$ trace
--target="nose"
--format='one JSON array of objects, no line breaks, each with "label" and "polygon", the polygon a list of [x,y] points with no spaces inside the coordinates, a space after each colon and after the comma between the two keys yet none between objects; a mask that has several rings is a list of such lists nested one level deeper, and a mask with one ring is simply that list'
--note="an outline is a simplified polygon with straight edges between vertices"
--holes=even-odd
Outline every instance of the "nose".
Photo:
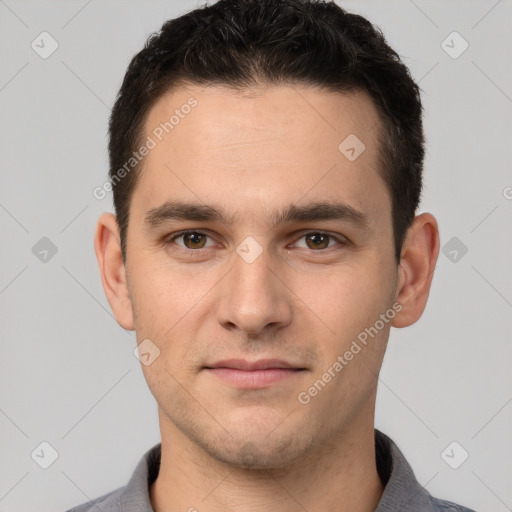
[{"label": "nose", "polygon": [[252,263],[247,261],[235,252],[233,259],[233,268],[222,281],[222,286],[220,290],[220,301],[218,306],[217,315],[219,324],[226,329],[231,330],[238,329],[249,335],[256,335],[265,331],[276,331],[290,324],[292,317],[292,306],[293,294],[287,285],[284,267],[278,264],[268,251],[264,250]]}]

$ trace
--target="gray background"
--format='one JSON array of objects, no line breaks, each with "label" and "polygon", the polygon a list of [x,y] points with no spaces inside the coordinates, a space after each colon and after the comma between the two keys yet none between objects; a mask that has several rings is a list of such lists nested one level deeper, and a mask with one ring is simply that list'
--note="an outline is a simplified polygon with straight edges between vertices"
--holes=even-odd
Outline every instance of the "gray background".
[{"label": "gray background", "polygon": [[[111,195],[100,201],[93,198],[92,189],[103,184],[107,175],[106,135],[108,115],[130,59],[163,21],[200,4],[194,1],[40,1],[0,0],[0,163],[0,271],[1,345],[0,368],[0,511],[61,511],[125,484],[143,453],[159,441],[156,404],[144,381],[138,360],[134,357],[135,337],[115,323],[102,289],[92,242],[97,216],[111,207]],[[483,512],[512,510],[512,443],[512,404],[510,318],[512,305],[511,240],[512,179],[510,146],[512,139],[511,1],[375,1],[341,2],[348,9],[364,15],[382,28],[389,42],[403,58],[423,90],[427,148],[425,190],[421,211],[430,211],[438,218],[445,255],[441,252],[427,309],[418,323],[404,330],[393,329],[381,376],[375,424],[394,439],[410,461],[418,479],[434,495],[457,501]],[[59,458],[47,469],[42,469],[30,455],[44,440],[54,446]],[[469,43],[469,48],[456,59],[447,54],[441,43],[455,30]],[[30,46],[46,30],[60,45],[48,59],[41,58]],[[450,453],[452,465],[466,449],[470,457],[457,469],[452,469],[440,455],[453,440],[460,444]],[[45,236],[58,248],[46,255],[32,249]],[[461,39],[447,39],[453,53],[463,48]]]}]

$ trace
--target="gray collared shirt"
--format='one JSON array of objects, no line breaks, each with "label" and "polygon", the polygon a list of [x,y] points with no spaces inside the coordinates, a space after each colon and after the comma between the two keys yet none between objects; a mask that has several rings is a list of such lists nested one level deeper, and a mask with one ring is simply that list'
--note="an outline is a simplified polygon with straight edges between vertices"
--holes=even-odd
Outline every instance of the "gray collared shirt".
[{"label": "gray collared shirt", "polygon": [[[475,512],[474,510],[446,501],[432,497],[428,491],[422,487],[416,479],[412,469],[399,449],[393,441],[379,430],[375,429],[375,439],[377,466],[379,475],[385,487],[383,494],[375,512]],[[136,467],[127,485],[112,492],[71,509],[66,512],[154,512],[150,500],[149,491],[151,484],[155,481],[159,471],[161,451],[161,444],[158,444],[146,452]]]}]

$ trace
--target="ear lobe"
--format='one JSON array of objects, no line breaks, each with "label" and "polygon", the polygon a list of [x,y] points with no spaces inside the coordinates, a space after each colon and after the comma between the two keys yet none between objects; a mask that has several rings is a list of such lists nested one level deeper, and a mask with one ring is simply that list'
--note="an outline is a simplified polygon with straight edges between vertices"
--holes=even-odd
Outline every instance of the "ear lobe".
[{"label": "ear lobe", "polygon": [[127,330],[133,330],[134,328],[132,307],[126,279],[126,271],[121,252],[119,230],[115,216],[109,213],[105,213],[100,216],[97,225],[94,240],[94,247],[99,266],[102,283],[108,301],[115,317],[120,326]]},{"label": "ear lobe", "polygon": [[430,213],[423,213],[415,218],[407,233],[402,252],[396,294],[396,300],[402,305],[402,309],[394,318],[391,324],[395,327],[406,327],[416,322],[422,315],[426,305],[439,252],[439,233],[436,219]]}]

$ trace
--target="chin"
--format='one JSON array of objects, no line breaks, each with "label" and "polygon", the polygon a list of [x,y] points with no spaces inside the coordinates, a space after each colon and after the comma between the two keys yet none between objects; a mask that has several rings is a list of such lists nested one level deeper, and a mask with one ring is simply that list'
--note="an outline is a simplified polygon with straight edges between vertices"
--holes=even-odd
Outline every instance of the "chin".
[{"label": "chin", "polygon": [[[200,410],[184,414],[169,416],[173,424],[209,457],[232,467],[267,470],[289,467],[309,454],[322,443],[326,429],[316,419],[304,414],[304,409],[299,409],[297,414],[291,414],[268,406],[254,405],[255,406],[235,407],[215,411],[216,422],[209,415]],[[180,408],[173,406],[172,411],[180,410]]]},{"label": "chin", "polygon": [[207,453],[219,461],[235,467],[250,469],[259,469],[263,470],[283,468],[291,465],[297,460],[303,459],[314,447],[314,436],[308,436],[303,431],[299,437],[296,431],[280,432],[280,436],[274,435],[250,433],[246,432],[240,435],[226,438],[216,441],[209,439],[209,443],[200,442]]}]

